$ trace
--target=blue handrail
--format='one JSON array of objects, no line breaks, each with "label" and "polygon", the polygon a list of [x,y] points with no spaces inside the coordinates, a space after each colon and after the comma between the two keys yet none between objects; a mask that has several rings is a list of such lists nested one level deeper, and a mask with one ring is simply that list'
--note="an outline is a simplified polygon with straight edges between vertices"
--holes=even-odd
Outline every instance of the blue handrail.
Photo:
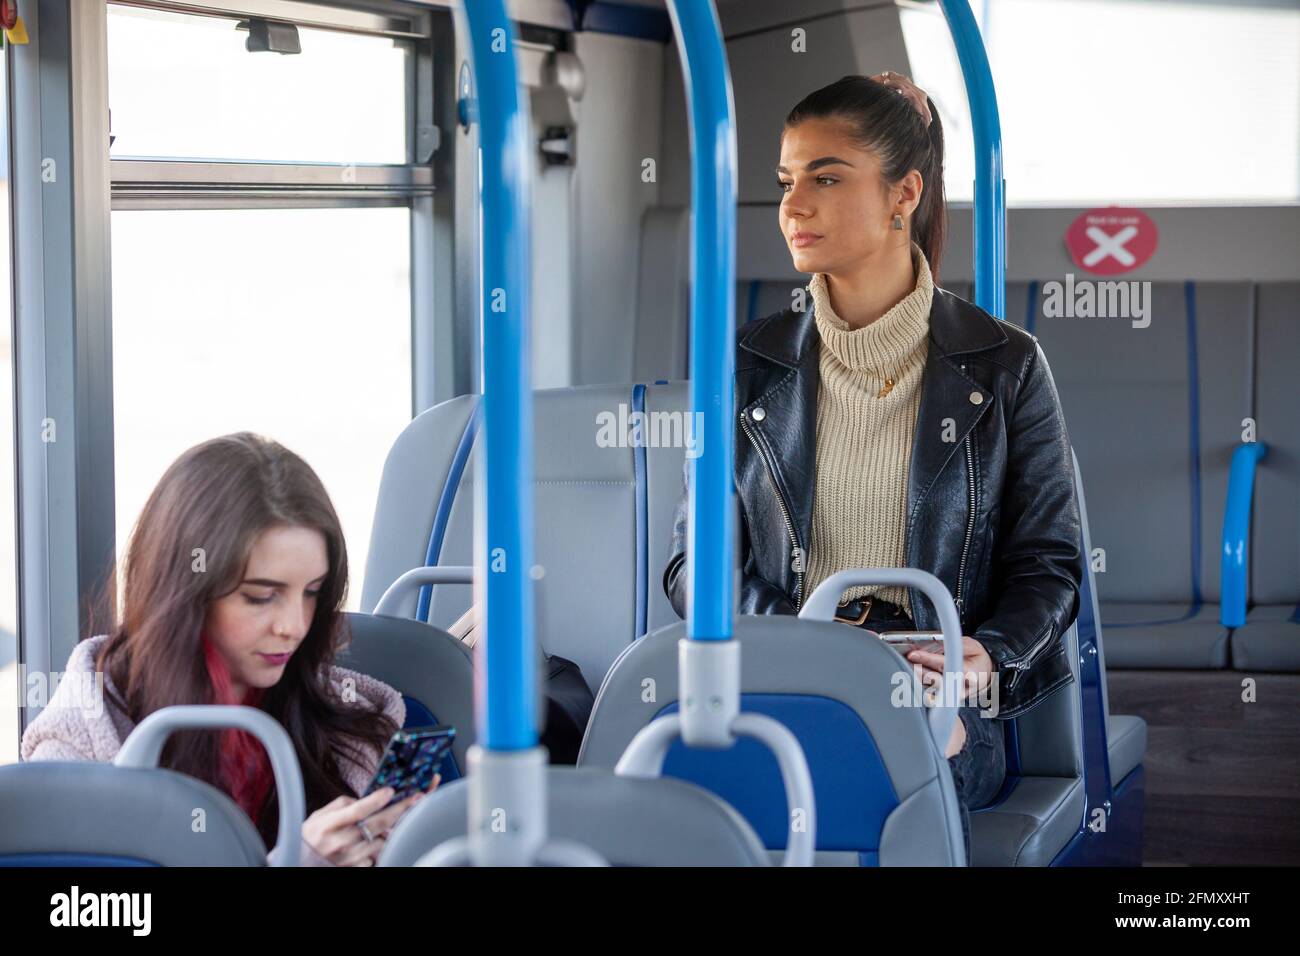
[{"label": "blue handrail", "polygon": [[1267,444],[1260,442],[1246,442],[1237,447],[1232,457],[1222,533],[1221,576],[1221,605],[1220,622],[1226,627],[1235,628],[1245,625],[1249,582],[1248,573],[1250,521],[1254,481],[1258,463],[1268,455]]},{"label": "blue handrail", "polygon": [[975,145],[975,179],[973,203],[973,232],[975,304],[1000,319],[1005,319],[1006,245],[1005,181],[1003,174],[1002,139],[996,93],[983,40],[967,0],[940,0],[959,58],[970,106]]},{"label": "blue handrail", "polygon": [[735,261],[737,154],[732,85],[720,26],[713,3],[706,0],[671,0],[668,4],[684,72],[691,123],[692,190],[692,231],[690,409],[701,417],[701,455],[690,460],[687,548],[689,570],[687,636],[696,640],[726,640],[732,636],[735,513],[733,506],[734,407]]},{"label": "blue handrail", "polygon": [[472,0],[464,3],[478,102],[480,235],[483,441],[475,486],[475,591],[482,613],[483,638],[477,644],[482,677],[475,702],[480,745],[491,751],[527,750],[537,744],[536,659],[534,643],[534,605],[531,572],[534,549],[533,490],[534,462],[529,330],[530,286],[529,199],[531,188],[528,105],[519,94],[514,32],[504,0]]}]

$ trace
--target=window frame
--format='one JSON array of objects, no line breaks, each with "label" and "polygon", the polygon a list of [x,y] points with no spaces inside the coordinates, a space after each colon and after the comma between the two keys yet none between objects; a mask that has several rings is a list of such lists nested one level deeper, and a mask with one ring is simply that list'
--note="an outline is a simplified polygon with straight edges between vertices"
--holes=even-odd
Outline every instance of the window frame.
[{"label": "window frame", "polygon": [[[96,3],[32,4],[23,10],[31,42],[6,59],[10,115],[13,278],[19,673],[47,672],[60,666],[92,623],[91,610],[104,585],[104,570],[116,554],[111,287],[111,211],[119,209],[266,208],[404,206],[410,209],[412,415],[454,394],[452,337],[454,149],[440,149],[439,129],[456,130],[455,41],[451,10],[394,0],[357,0],[351,4],[302,0],[102,0]],[[224,18],[264,17],[313,28],[388,37],[411,43],[405,87],[406,164],[253,163],[109,158],[107,17],[110,4]],[[14,184],[42,182],[42,168],[51,160],[61,175],[32,189]],[[42,422],[48,417],[57,421],[57,441],[42,440]],[[21,707],[20,730],[40,711],[38,707]]]}]

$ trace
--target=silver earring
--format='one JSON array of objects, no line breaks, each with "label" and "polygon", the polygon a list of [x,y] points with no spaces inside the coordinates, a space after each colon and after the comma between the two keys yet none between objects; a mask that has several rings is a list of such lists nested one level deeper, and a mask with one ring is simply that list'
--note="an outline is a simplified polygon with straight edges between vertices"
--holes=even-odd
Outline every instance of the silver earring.
[{"label": "silver earring", "polygon": [[893,230],[898,231],[903,230],[904,226],[903,220],[900,214],[896,214],[893,219],[892,226]]}]

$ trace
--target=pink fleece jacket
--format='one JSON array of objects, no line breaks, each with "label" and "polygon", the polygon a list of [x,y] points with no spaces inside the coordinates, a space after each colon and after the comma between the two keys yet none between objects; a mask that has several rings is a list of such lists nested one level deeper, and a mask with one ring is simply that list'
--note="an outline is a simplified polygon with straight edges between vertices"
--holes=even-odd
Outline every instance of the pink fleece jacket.
[{"label": "pink fleece jacket", "polygon": [[[28,727],[22,736],[20,754],[24,761],[84,761],[112,762],[135,723],[108,702],[109,694],[117,695],[109,675],[103,674],[105,695],[101,706],[86,707],[85,691],[94,679],[96,655],[108,636],[102,635],[80,642],[74,649],[65,668],[65,673],[48,705]],[[401,728],[405,718],[405,706],[400,694],[387,684],[358,672],[335,666],[330,670],[330,685],[341,699],[346,681],[351,681],[356,700],[363,706],[376,705]],[[361,794],[370,782],[382,756],[382,750],[372,748],[363,764],[341,758],[341,769],[344,780],[355,793]],[[304,841],[301,850],[301,866],[332,866]]]}]

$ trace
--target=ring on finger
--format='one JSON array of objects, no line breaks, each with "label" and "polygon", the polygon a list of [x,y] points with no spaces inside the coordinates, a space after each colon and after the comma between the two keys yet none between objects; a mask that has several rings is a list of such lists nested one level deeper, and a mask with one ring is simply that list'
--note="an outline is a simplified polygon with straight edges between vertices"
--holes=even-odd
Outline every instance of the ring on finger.
[{"label": "ring on finger", "polygon": [[374,834],[369,829],[364,821],[359,821],[357,826],[366,842],[373,842],[376,838]]}]

